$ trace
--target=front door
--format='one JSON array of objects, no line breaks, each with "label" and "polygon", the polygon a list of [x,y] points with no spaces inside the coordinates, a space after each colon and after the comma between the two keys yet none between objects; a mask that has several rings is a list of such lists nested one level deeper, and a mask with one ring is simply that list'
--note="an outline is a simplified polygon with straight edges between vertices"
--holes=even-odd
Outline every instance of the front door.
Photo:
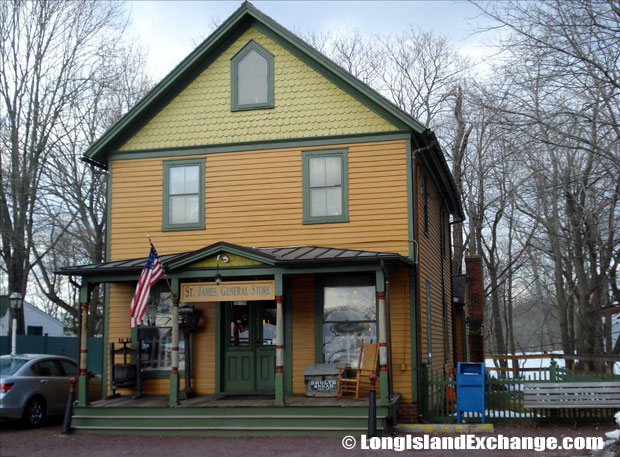
[{"label": "front door", "polygon": [[230,392],[239,392],[274,391],[275,365],[276,315],[276,305],[274,301],[224,302],[224,315],[225,319],[224,328],[224,390]]}]

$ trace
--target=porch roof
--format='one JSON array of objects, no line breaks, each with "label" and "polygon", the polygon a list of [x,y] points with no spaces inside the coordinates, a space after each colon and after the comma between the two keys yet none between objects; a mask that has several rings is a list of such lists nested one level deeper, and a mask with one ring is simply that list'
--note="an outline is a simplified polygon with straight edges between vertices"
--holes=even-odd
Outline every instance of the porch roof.
[{"label": "porch roof", "polygon": [[[202,259],[224,252],[230,252],[249,257],[263,262],[270,266],[284,268],[362,264],[379,264],[381,261],[409,265],[413,265],[411,259],[400,254],[388,252],[358,250],[342,248],[309,246],[250,247],[233,244],[221,241],[197,250],[158,256],[161,262],[167,272],[179,271]],[[139,274],[144,267],[147,257],[92,264],[61,267],[56,273],[63,275],[78,276],[133,274]]]}]

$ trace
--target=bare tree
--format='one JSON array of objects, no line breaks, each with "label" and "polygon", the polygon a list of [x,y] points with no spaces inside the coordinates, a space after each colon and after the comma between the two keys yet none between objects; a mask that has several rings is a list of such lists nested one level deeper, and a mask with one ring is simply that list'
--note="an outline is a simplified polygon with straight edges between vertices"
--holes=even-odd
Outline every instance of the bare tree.
[{"label": "bare tree", "polygon": [[[2,228],[0,252],[0,267],[7,272],[9,291],[18,291],[25,295],[29,275],[36,266],[44,268],[44,259],[62,238],[77,216],[55,202],[54,197],[41,190],[50,182],[48,172],[52,163],[57,160],[69,137],[75,134],[79,122],[70,120],[98,69],[104,67],[111,51],[121,39],[124,23],[122,3],[87,0],[68,2],[60,0],[30,2],[18,1],[0,3],[0,97],[2,101],[0,108],[0,221]],[[23,332],[23,316],[21,316],[19,332]]]},{"label": "bare tree", "polygon": [[[593,355],[611,351],[609,329],[602,325],[602,312],[611,303],[620,244],[616,235],[620,227],[619,186],[620,142],[618,119],[620,112],[619,74],[620,44],[617,38],[620,26],[617,4],[613,2],[563,2],[482,4],[482,9],[509,32],[502,45],[504,64],[497,69],[498,80],[509,81],[509,103],[495,106],[504,124],[518,134],[524,162],[531,176],[519,192],[519,212],[542,228],[533,245],[549,260],[553,271],[554,297],[559,313],[562,344],[565,353]],[[602,364],[586,363],[582,368],[603,369]]]}]

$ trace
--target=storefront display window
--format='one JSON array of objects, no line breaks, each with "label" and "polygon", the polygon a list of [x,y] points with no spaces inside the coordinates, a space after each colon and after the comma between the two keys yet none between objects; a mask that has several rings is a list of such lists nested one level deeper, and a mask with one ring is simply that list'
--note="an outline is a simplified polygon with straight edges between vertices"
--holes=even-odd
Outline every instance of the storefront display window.
[{"label": "storefront display window", "polygon": [[[153,371],[171,370],[172,338],[172,293],[163,291],[162,287],[153,287],[150,294],[150,298],[145,317],[145,326],[139,328],[140,354],[142,367],[146,372]],[[179,333],[179,370],[183,371],[185,364],[185,342],[183,338],[183,332]]]},{"label": "storefront display window", "polygon": [[377,342],[377,329],[376,322],[377,316],[375,287],[370,279],[362,278],[337,278],[326,280],[323,286],[323,351],[325,363],[338,364],[345,364],[357,369],[359,350],[362,342]]}]

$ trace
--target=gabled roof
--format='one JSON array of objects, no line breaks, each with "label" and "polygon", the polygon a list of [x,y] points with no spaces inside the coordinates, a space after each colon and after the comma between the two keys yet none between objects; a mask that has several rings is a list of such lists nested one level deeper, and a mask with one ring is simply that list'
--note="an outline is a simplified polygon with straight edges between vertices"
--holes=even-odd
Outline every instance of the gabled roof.
[{"label": "gabled roof", "polygon": [[128,138],[138,130],[211,63],[235,38],[252,25],[276,40],[289,51],[301,59],[370,109],[402,130],[410,129],[419,134],[427,130],[425,126],[302,40],[281,25],[246,1],[232,15],[152,89],[149,93],[99,139],[91,145],[85,153],[86,159],[104,164],[106,155],[122,145]]},{"label": "gabled roof", "polygon": [[355,77],[281,25],[246,1],[219,27],[165,77],[138,103],[100,138],[91,145],[85,153],[84,160],[105,166],[107,154],[115,151],[162,109],[221,54],[232,42],[252,25],[272,38],[294,55],[374,112],[402,130],[410,130],[420,144],[422,152],[433,173],[437,176],[442,193],[447,197],[448,209],[461,220],[465,218],[454,180],[434,134],[424,125],[367,85]]},{"label": "gabled roof", "polygon": [[[199,261],[221,253],[231,253],[263,263],[267,266],[280,267],[294,267],[311,266],[315,267],[357,264],[377,264],[381,262],[396,262],[412,266],[411,260],[406,257],[396,253],[310,246],[258,247],[249,247],[228,243],[221,241],[197,250],[175,254],[163,255],[159,257],[166,271],[171,272],[184,269]],[[139,258],[95,264],[62,267],[57,273],[64,275],[87,276],[98,276],[128,274],[140,275],[148,257]]]}]

